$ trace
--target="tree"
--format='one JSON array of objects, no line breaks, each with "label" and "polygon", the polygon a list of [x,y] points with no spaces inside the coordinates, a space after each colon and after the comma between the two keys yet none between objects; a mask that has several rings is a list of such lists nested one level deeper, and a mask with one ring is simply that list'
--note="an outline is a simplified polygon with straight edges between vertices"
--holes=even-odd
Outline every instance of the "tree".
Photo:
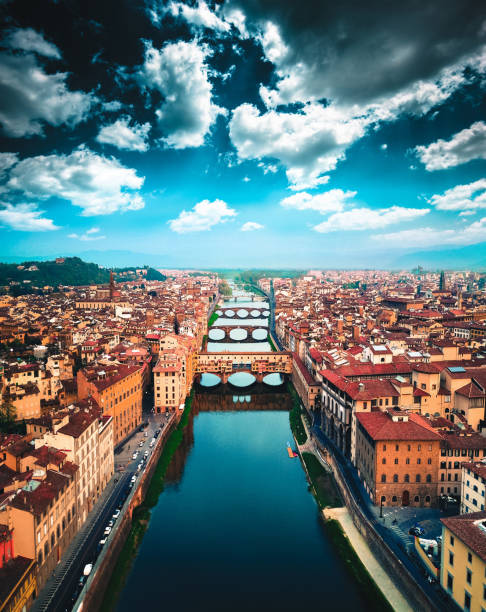
[{"label": "tree", "polygon": [[17,411],[13,403],[9,400],[4,399],[0,406],[0,425],[2,428],[9,427],[15,423],[17,415]]}]

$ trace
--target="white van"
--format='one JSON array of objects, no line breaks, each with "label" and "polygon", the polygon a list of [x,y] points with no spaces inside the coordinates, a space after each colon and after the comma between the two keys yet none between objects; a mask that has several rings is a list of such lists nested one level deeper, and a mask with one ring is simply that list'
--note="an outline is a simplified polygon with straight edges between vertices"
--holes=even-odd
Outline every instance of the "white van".
[{"label": "white van", "polygon": [[151,447],[153,447],[155,445],[156,439],[154,438],[153,437],[149,445]]}]

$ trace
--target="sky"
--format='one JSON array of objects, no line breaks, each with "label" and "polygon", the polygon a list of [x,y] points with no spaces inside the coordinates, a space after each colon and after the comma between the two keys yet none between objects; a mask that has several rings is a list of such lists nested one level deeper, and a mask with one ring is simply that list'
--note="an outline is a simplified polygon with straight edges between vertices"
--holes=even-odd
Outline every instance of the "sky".
[{"label": "sky", "polygon": [[0,42],[0,260],[76,255],[107,265],[151,264],[160,267],[388,267],[427,262],[427,253],[444,254],[444,264],[486,265],[486,4],[475,0],[400,1],[256,0],[193,1],[119,0],[37,0],[33,2],[0,0],[3,27]]}]

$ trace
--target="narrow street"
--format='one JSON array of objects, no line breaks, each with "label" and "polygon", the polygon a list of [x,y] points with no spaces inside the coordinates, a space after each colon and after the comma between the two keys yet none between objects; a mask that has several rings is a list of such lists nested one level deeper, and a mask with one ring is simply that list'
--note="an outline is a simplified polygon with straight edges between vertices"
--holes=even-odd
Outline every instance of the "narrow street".
[{"label": "narrow street", "polygon": [[[151,454],[150,442],[160,428],[160,434],[169,422],[165,415],[156,415],[152,413],[153,399],[153,392],[150,387],[145,393],[142,403],[143,411],[143,427],[139,427],[124,443],[115,450],[115,473],[97,502],[89,514],[85,523],[64,552],[61,560],[35,601],[31,609],[35,612],[63,612],[71,610],[84,584],[83,571],[86,564],[90,563],[94,564],[103,546],[100,541],[104,539],[103,533],[109,521],[114,520],[113,531],[117,526],[117,521],[112,517],[116,510],[121,510],[133,487],[130,481],[134,474],[137,474],[137,468],[146,450]],[[137,457],[133,460],[133,453],[137,453]]]}]

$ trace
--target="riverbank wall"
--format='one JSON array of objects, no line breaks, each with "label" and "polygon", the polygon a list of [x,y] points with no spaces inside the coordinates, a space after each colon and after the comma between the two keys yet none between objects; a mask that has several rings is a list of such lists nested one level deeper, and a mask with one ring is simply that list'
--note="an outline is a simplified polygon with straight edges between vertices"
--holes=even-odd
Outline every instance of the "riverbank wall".
[{"label": "riverbank wall", "polygon": [[390,577],[408,601],[412,609],[427,612],[440,612],[436,605],[420,587],[406,568],[375,528],[371,521],[366,517],[353,495],[339,465],[330,449],[322,447],[319,441],[315,441],[326,455],[326,461],[332,470],[337,485],[355,526],[363,537],[371,551],[383,567],[386,567]]},{"label": "riverbank wall", "polygon": [[116,528],[112,533],[103,548],[73,609],[77,612],[96,612],[100,609],[105,591],[109,583],[116,562],[123,548],[132,527],[132,519],[134,510],[143,502],[164,447],[170,436],[176,427],[181,415],[174,412],[169,422],[160,435],[144,470],[126,501],[116,524]]}]

